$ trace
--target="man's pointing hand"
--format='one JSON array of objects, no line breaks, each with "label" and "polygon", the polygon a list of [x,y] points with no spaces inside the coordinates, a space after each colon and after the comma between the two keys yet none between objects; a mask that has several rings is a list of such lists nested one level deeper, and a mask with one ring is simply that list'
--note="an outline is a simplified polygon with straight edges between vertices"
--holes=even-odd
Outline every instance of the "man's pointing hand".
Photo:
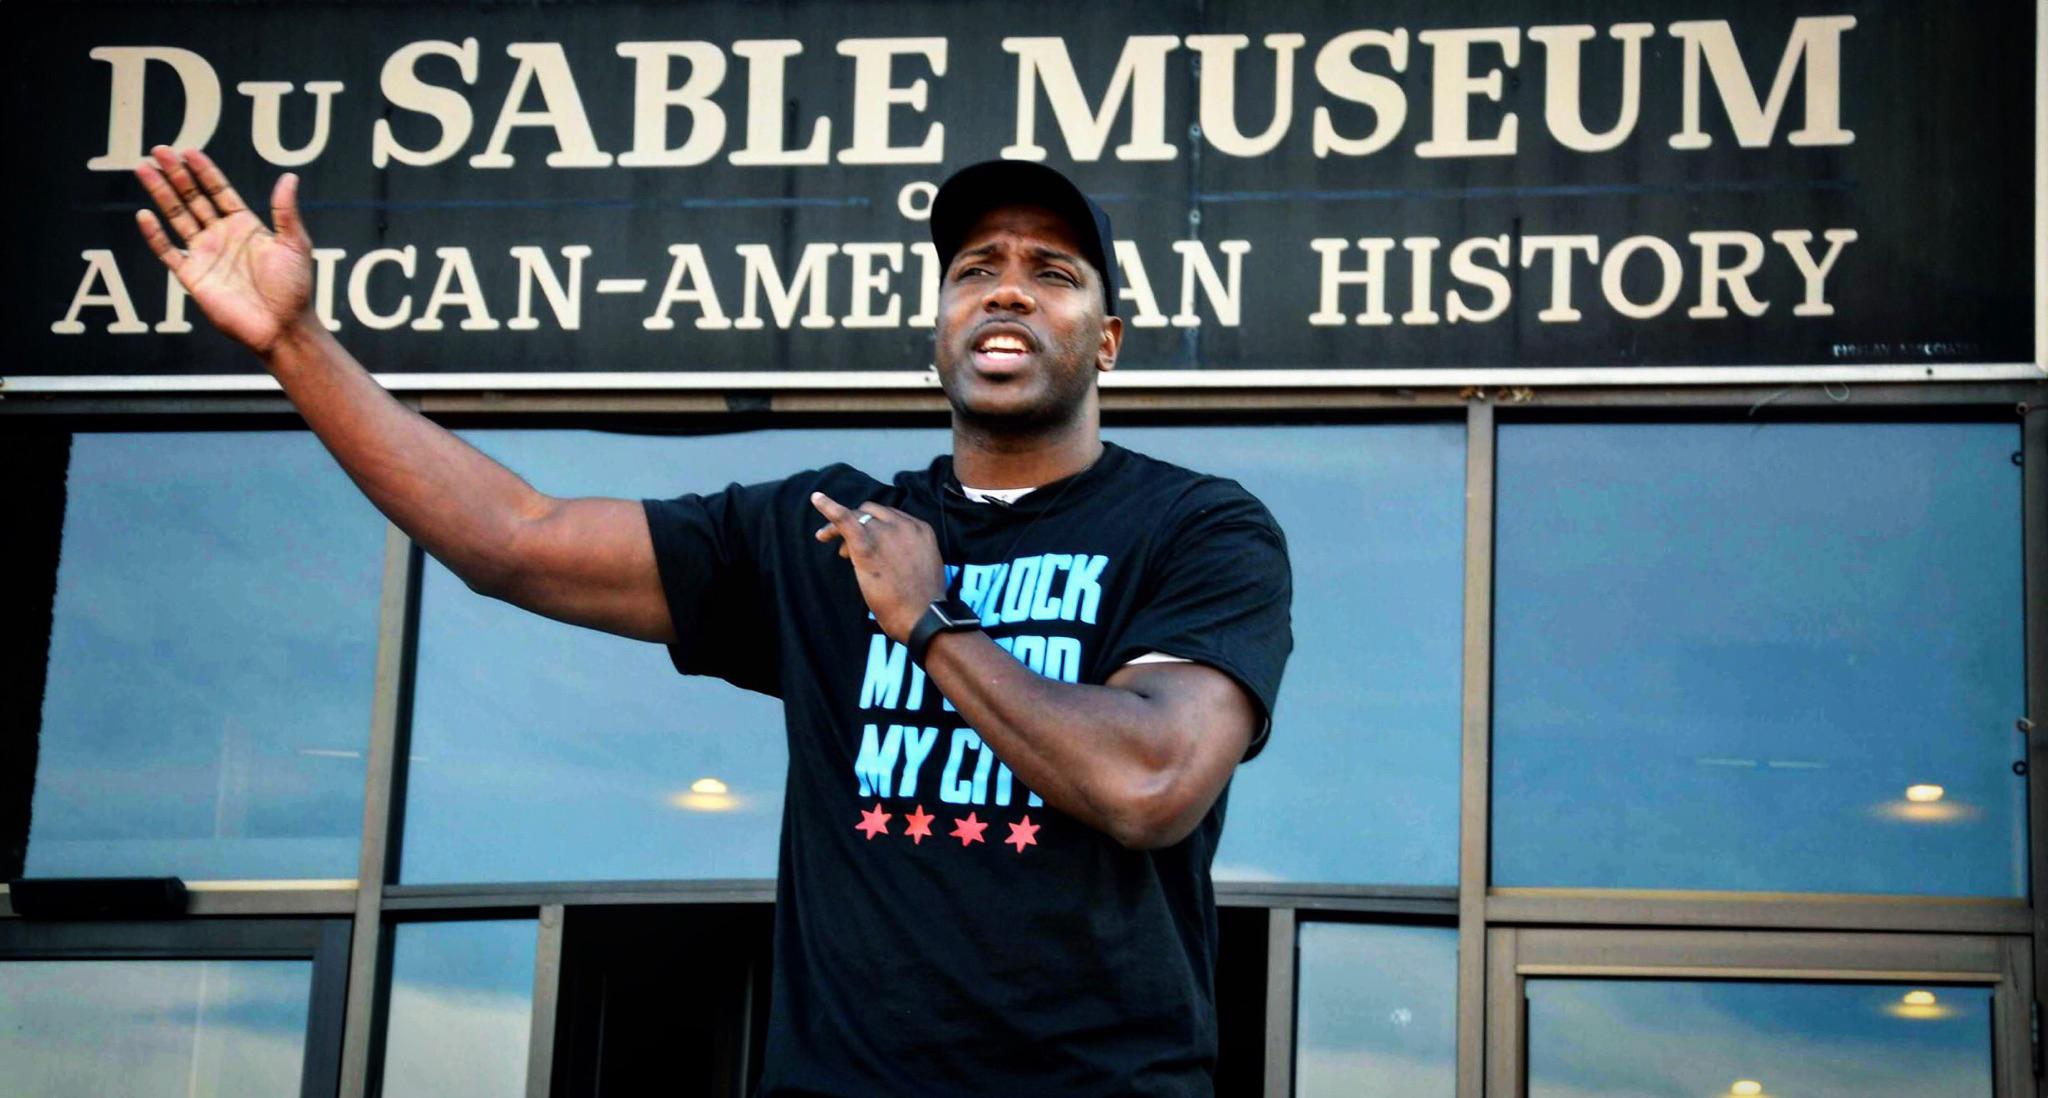
[{"label": "man's pointing hand", "polygon": [[136,167],[136,174],[185,248],[179,249],[154,213],[139,209],[135,217],[144,238],[219,331],[265,355],[306,310],[313,286],[312,244],[300,220],[296,202],[298,179],[288,172],[277,181],[271,200],[275,231],[265,227],[210,159],[196,148],[179,153],[163,145],[151,149],[152,160]]},{"label": "man's pointing hand", "polygon": [[904,642],[929,603],[944,596],[946,588],[944,566],[930,525],[911,515],[873,502],[862,503],[857,511],[846,508],[819,491],[811,495],[811,502],[829,522],[814,535],[821,542],[840,541],[839,556],[851,560],[863,597],[886,635],[899,642]]}]

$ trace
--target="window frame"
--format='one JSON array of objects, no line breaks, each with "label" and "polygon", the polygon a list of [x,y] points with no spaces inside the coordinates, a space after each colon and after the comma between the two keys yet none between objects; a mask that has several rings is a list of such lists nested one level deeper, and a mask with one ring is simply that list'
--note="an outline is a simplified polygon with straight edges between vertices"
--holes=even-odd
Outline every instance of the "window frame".
[{"label": "window frame", "polygon": [[[0,377],[0,431],[27,434],[127,433],[131,434],[307,432],[306,423],[284,398],[267,394],[225,401],[149,398],[7,400],[4,377]],[[187,879],[190,915],[312,915],[345,914],[356,908],[360,872],[353,878]],[[385,521],[386,565],[379,583],[380,606],[375,643],[376,660],[367,707],[374,710],[398,684],[386,681],[385,658],[402,633],[402,623],[391,619],[392,572],[389,559],[394,528]],[[358,843],[359,859],[384,842],[370,833],[385,814],[366,800],[363,826]],[[364,745],[366,789],[374,791],[380,783],[373,756],[380,743],[375,720]],[[0,878],[0,920],[11,915],[5,878]]]},{"label": "window frame", "polygon": [[1489,1094],[1522,1095],[1527,1082],[1527,980],[1542,977],[1768,981],[1809,983],[1884,982],[1987,986],[1993,990],[1993,1074],[1995,1098],[2012,1098],[2033,1093],[2031,945],[2024,938],[1925,934],[1603,929],[1504,926],[1488,930],[1486,1085]]},{"label": "window frame", "polygon": [[[406,776],[403,761],[396,772],[385,859],[387,908],[426,909],[448,906],[534,905],[554,898],[583,903],[720,903],[751,899],[773,901],[774,877],[603,878],[404,881]],[[1434,399],[1417,409],[1388,408],[1375,401],[1339,403],[1339,407],[1279,407],[1246,413],[1147,398],[1139,406],[1104,418],[1105,436],[1126,428],[1200,428],[1313,427],[1358,430],[1430,426],[1469,432],[1469,418],[1462,403]],[[871,414],[836,410],[803,414],[739,412],[711,420],[608,416],[561,417],[450,415],[436,420],[452,431],[534,429],[566,432],[612,430],[648,435],[742,434],[750,431],[913,428],[930,430],[945,420],[887,410]],[[1214,887],[1219,906],[1306,905],[1393,913],[1437,913],[1456,903],[1458,842],[1443,844],[1453,863],[1450,881],[1421,885],[1384,879],[1218,880]],[[405,700],[398,718],[408,729],[413,716],[412,691],[423,616],[433,612],[425,603],[425,572],[414,581],[406,633]],[[783,459],[768,458],[758,475],[767,479],[797,470]],[[675,491],[708,490],[684,471]],[[1444,755],[1455,756],[1449,718],[1444,720]],[[1443,635],[1450,639],[1463,621],[1447,614]],[[1456,796],[1456,779],[1442,782],[1446,796]],[[426,560],[415,552],[411,567],[422,570]],[[1457,696],[1446,691],[1446,718]],[[409,739],[398,759],[411,756]]]},{"label": "window frame", "polygon": [[374,975],[351,1000],[352,1006],[359,997],[366,1001],[367,1018],[358,1041],[363,1094],[381,1095],[384,1083],[385,1054],[390,1018],[390,996],[394,986],[394,959],[399,927],[410,924],[497,921],[531,921],[534,928],[534,968],[530,997],[525,1092],[533,1098],[547,1098],[552,1074],[563,948],[564,906],[557,903],[526,907],[474,907],[424,910],[415,915],[400,910],[383,917],[375,938]]},{"label": "window frame", "polygon": [[[1372,390],[1291,380],[1288,384],[1107,388],[1101,396],[1106,424],[1254,424],[1279,422],[1456,419],[1465,423],[1467,444],[1458,888],[1219,884],[1218,904],[1269,911],[1265,1095],[1290,1096],[1296,913],[1349,912],[1354,917],[1455,917],[1458,933],[1458,1097],[1479,1098],[1490,1060],[1489,970],[1521,936],[1559,930],[1609,936],[1625,925],[1685,942],[1700,934],[1829,931],[1846,942],[1962,938],[1995,944],[2032,989],[2048,979],[2048,906],[2036,900],[2048,869],[2048,734],[2028,737],[2029,890],[2025,900],[1492,888],[1488,874],[1495,442],[1498,424],[1555,416],[1595,422],[1973,419],[2022,423],[2027,706],[2037,727],[2048,725],[2048,382],[1968,382]],[[542,913],[534,1006],[534,1057],[551,1054],[556,989],[561,917],[554,917],[554,961],[548,961],[548,910],[595,903],[772,902],[769,881],[542,882],[471,886],[401,886],[387,872],[404,802],[405,727],[418,602],[420,549],[394,528],[387,528],[359,889],[350,882],[307,882],[258,889],[208,881],[193,889],[193,921],[213,925],[219,916],[352,914],[339,1095],[366,1095],[385,924],[392,918],[473,917],[486,910]],[[449,427],[520,426],[678,431],[944,422],[945,404],[931,391],[818,390],[759,393],[645,390],[611,393],[421,391],[400,393],[400,401]],[[105,430],[277,429],[303,426],[275,391],[234,394],[43,395],[0,402],[4,429]],[[0,884],[0,929],[15,922]]]},{"label": "window frame", "polygon": [[1298,987],[1302,962],[1301,933],[1307,927],[1314,924],[1424,927],[1452,931],[1457,946],[1452,983],[1454,1031],[1453,1078],[1462,1075],[1466,1047],[1462,1011],[1465,997],[1459,980],[1466,949],[1455,902],[1444,905],[1441,913],[1420,908],[1410,912],[1376,912],[1362,917],[1357,911],[1303,914],[1295,909],[1273,911],[1269,928],[1269,1014],[1265,1094],[1272,1098],[1296,1098],[1293,1070],[1300,1043]]},{"label": "window frame", "polygon": [[0,919],[0,963],[55,960],[98,961],[305,960],[312,962],[304,1056],[301,1072],[301,1098],[332,1098],[339,1093],[343,1020],[348,992],[347,967],[352,925],[346,918],[302,919],[185,919],[130,922],[52,922],[10,917]]},{"label": "window frame", "polygon": [[[1494,549],[1490,531],[1498,516],[1488,513],[1487,621],[1484,625],[1488,732],[1484,815],[1489,845],[1475,854],[1488,870],[1484,878],[1490,912],[1498,921],[1615,924],[1930,930],[1983,933],[2020,933],[2031,929],[2031,904],[2026,897],[1887,893],[1630,887],[1495,885],[1492,880],[1490,824],[1492,820],[1491,745]],[[1766,405],[1760,400],[1738,416],[1727,410],[1696,405],[1652,403],[1640,410],[1615,411],[1600,407],[1523,407],[1506,409],[1498,416],[1493,439],[1497,444],[1499,426],[1565,424],[1597,427],[1711,424],[1855,426],[1912,423],[2016,426],[2023,480],[2019,493],[2022,583],[2022,684],[2024,709],[2039,718],[2048,695],[2041,665],[2048,638],[2036,638],[2035,630],[2048,630],[2040,605],[2042,593],[2026,583],[2048,567],[2048,525],[2036,530],[2042,508],[2042,446],[2032,433],[2043,429],[2041,405],[1912,404],[1898,409],[1861,407],[1787,409],[1759,417]],[[2048,863],[2037,848],[2048,839],[2048,816],[2033,816],[2046,793],[2034,785],[2033,772],[2041,763],[2028,762],[2026,829],[2030,895]],[[1490,477],[1487,495],[1490,509],[1500,500]],[[2030,756],[2039,738],[2026,741]]]}]

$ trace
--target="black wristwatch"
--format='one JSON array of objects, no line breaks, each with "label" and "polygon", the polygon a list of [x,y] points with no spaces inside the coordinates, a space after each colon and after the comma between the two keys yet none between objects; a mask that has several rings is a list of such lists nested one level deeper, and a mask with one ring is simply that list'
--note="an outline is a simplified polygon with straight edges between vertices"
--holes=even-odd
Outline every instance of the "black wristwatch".
[{"label": "black wristwatch", "polygon": [[906,642],[909,658],[921,666],[933,637],[943,632],[959,632],[980,630],[982,626],[979,613],[958,598],[945,598],[932,601],[911,631]]}]

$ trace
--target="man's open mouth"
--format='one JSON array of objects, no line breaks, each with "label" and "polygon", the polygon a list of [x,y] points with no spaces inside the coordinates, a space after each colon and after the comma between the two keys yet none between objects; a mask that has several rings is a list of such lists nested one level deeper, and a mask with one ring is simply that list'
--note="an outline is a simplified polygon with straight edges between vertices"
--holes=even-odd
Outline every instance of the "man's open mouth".
[{"label": "man's open mouth", "polygon": [[983,332],[973,340],[971,348],[978,360],[987,365],[1005,365],[1021,361],[1033,352],[1033,341],[1024,334],[1013,329],[997,329]]}]

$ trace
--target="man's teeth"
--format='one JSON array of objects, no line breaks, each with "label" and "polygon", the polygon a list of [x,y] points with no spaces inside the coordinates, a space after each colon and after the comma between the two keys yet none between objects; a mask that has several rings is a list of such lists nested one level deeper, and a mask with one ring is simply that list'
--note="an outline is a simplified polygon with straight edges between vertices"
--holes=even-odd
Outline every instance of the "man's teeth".
[{"label": "man's teeth", "polygon": [[1024,341],[1018,337],[1007,335],[994,335],[981,340],[977,349],[986,354],[1000,356],[1021,355],[1028,350]]}]

